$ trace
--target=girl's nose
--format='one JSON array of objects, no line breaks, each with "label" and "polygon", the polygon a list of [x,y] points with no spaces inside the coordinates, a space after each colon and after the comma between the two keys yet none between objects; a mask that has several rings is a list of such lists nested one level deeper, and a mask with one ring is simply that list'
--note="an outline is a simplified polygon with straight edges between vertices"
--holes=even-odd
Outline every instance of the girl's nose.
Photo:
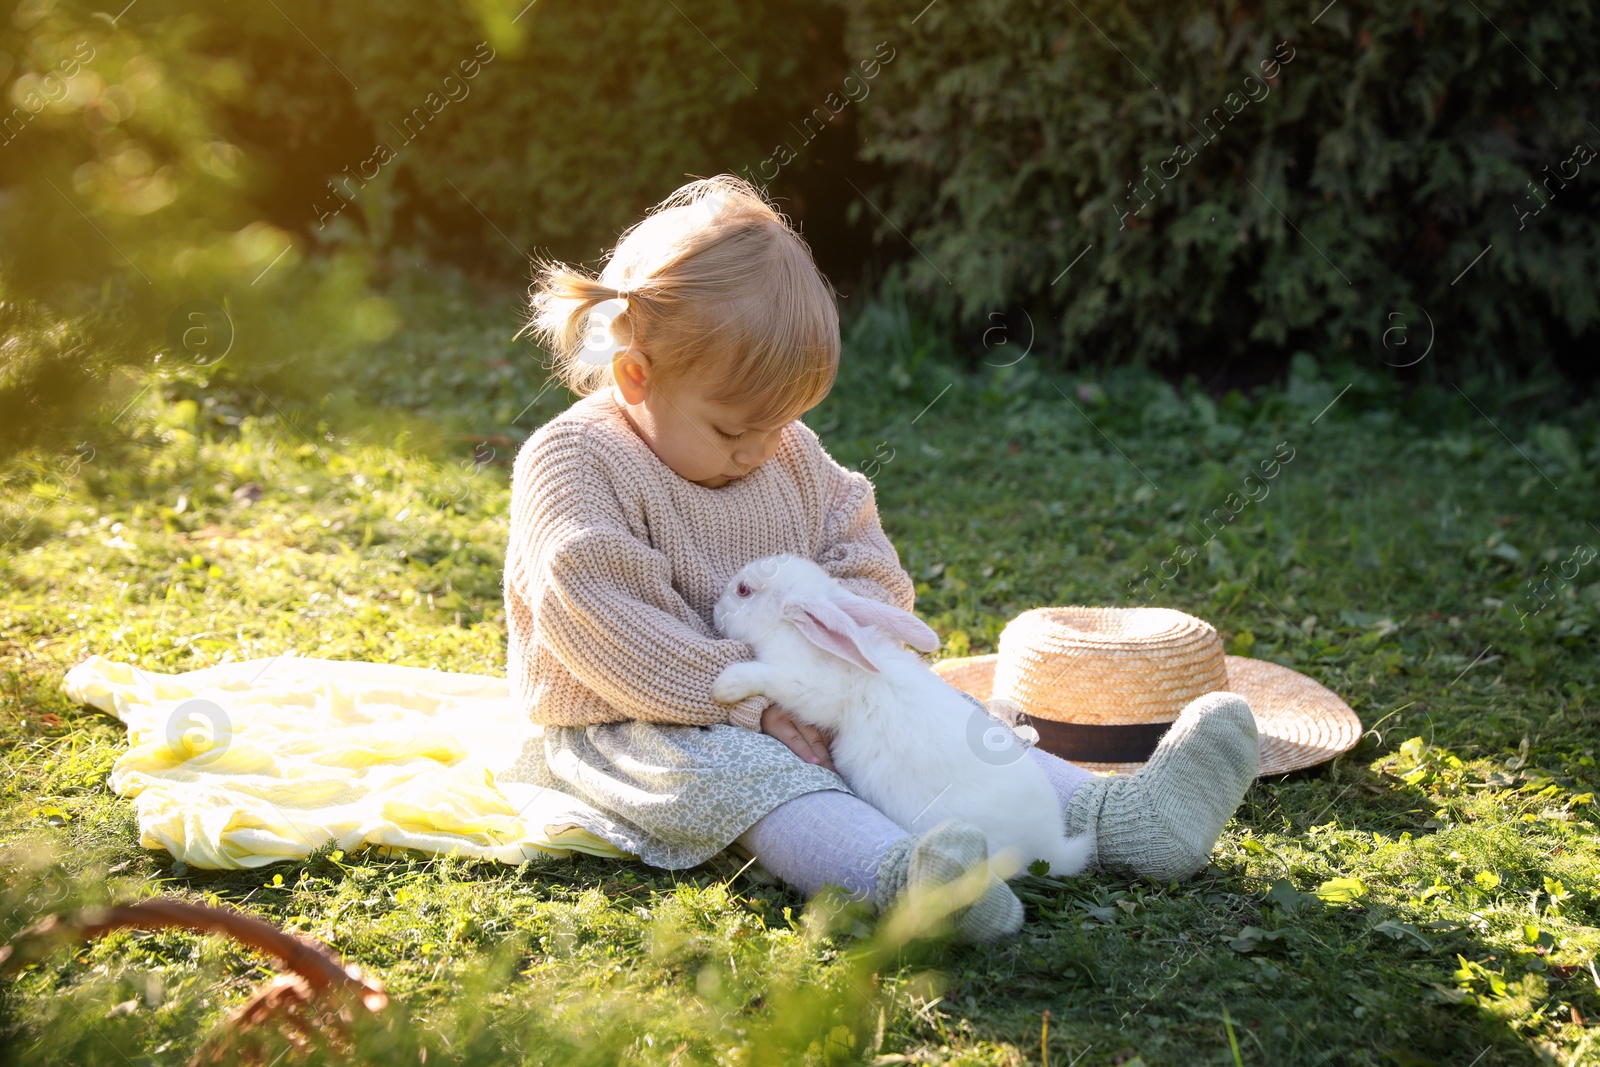
[{"label": "girl's nose", "polygon": [[749,446],[742,446],[735,450],[732,459],[741,469],[751,469],[763,463],[770,455],[774,448],[771,444],[765,444],[757,447]]}]

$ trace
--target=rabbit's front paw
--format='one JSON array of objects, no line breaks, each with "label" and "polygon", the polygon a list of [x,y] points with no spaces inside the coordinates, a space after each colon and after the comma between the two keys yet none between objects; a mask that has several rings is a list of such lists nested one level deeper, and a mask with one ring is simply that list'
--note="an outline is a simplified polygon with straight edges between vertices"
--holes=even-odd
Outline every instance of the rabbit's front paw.
[{"label": "rabbit's front paw", "polygon": [[764,670],[758,662],[742,662],[730,665],[723,670],[714,683],[711,692],[713,699],[720,703],[728,704],[735,703],[750,696],[762,693],[764,688]]}]

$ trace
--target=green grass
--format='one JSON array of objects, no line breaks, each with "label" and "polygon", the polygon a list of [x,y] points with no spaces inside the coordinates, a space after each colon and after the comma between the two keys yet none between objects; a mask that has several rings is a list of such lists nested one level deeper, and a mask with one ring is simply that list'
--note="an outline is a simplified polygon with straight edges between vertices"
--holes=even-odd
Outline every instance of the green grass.
[{"label": "green grass", "polygon": [[[1052,376],[1033,362],[958,372],[951,341],[927,333],[890,297],[851,322],[840,385],[808,418],[837,459],[874,477],[885,527],[918,584],[918,612],[945,637],[945,655],[990,651],[1006,619],[1039,603],[1139,604],[1132,582],[1189,543],[1200,552],[1146,597],[1212,620],[1232,651],[1295,666],[1342,693],[1370,729],[1357,750],[1327,766],[1257,784],[1200,877],[1178,886],[1096,877],[1015,881],[1030,918],[1020,937],[986,949],[878,936],[861,908],[812,905],[724,857],[686,872],[587,858],[513,868],[429,857],[330,854],[253,872],[190,871],[139,845],[131,807],[104,784],[124,738],[119,725],[60,694],[62,673],[93,652],[168,672],[286,651],[492,673],[504,664],[500,582],[511,453],[526,434],[570,401],[509,338],[517,319],[510,297],[475,298],[459,283],[409,278],[395,295],[406,326],[344,374],[348,389],[316,404],[234,388],[168,385],[135,403],[148,451],[94,461],[3,500],[12,535],[0,551],[5,935],[51,907],[164,893],[226,903],[325,940],[385,981],[406,1021],[361,1035],[364,1061],[444,1063],[1042,1063],[1045,1011],[1050,1064],[1498,1064],[1599,1062],[1600,843],[1595,813],[1600,562],[1563,566],[1579,545],[1600,546],[1593,507],[1600,450],[1595,408],[1566,407],[1552,384],[1444,383],[1405,391],[1378,369],[1299,362],[1287,387],[1216,397],[1131,372]],[[16,1063],[180,1063],[271,967],[218,937],[123,933],[53,954],[7,982],[3,1044]],[[1196,529],[1282,441],[1294,450],[1261,498],[1208,542]]]}]

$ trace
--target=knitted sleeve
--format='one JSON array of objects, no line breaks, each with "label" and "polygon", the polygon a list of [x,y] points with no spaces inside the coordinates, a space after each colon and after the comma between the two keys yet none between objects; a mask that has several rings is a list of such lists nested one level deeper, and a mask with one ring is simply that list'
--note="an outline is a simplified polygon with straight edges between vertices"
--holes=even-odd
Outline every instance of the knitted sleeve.
[{"label": "knitted sleeve", "polygon": [[823,473],[825,512],[822,539],[815,562],[849,591],[910,611],[914,609],[914,580],[902,569],[896,550],[880,526],[873,485],[863,473],[842,467],[818,447]]},{"label": "knitted sleeve", "polygon": [[[759,732],[761,713],[772,701],[758,694],[732,705],[719,704],[710,697],[712,684],[725,666],[754,658],[754,649],[746,642],[712,636],[673,586],[668,558],[630,530],[614,495],[599,472],[589,469],[541,479],[528,524],[540,526],[539,547],[532,555],[523,576],[541,642],[573,678],[629,719],[665,723],[703,725],[727,722]],[[574,460],[555,460],[557,466],[570,467]]]}]

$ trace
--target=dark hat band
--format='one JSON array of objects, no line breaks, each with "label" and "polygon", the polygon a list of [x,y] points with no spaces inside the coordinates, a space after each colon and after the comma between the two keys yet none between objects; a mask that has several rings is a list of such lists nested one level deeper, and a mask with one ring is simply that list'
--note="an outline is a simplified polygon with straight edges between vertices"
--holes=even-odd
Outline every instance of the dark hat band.
[{"label": "dark hat band", "polygon": [[1134,724],[1100,725],[1061,722],[1028,716],[1025,721],[1039,733],[1039,747],[1063,759],[1075,762],[1108,763],[1129,763],[1147,761],[1171,725],[1171,721]]}]

